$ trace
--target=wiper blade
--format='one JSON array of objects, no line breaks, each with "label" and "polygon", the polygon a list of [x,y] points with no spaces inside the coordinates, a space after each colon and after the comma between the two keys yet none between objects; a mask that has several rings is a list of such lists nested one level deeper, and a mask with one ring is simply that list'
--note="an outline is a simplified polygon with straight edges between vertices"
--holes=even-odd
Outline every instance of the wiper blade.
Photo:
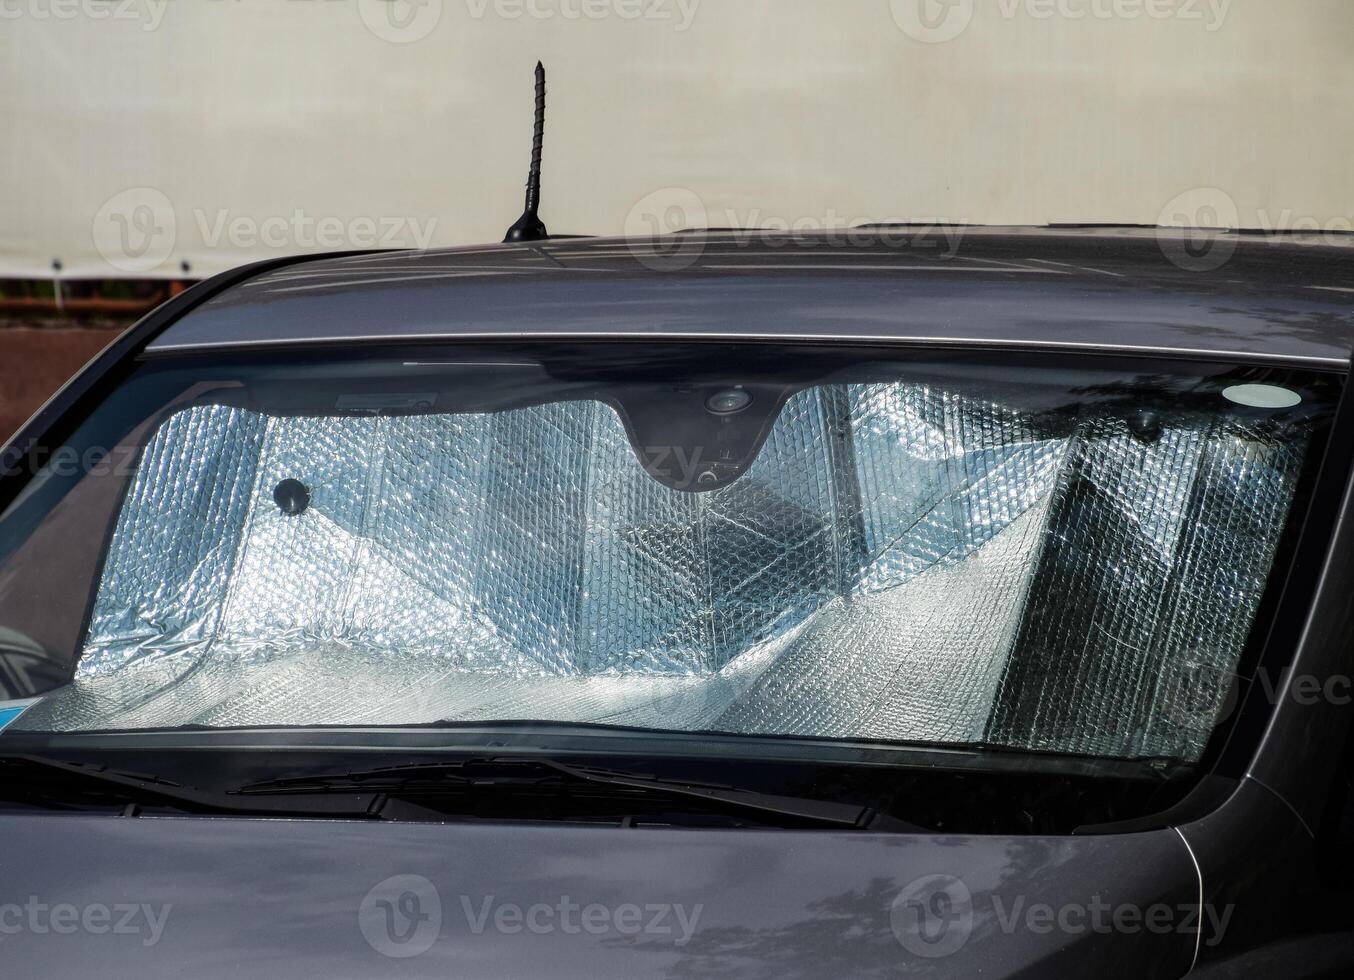
[{"label": "wiper blade", "polygon": [[449,790],[509,790],[545,787],[554,791],[603,787],[617,790],[622,797],[634,794],[700,803],[712,810],[740,811],[800,824],[891,832],[917,832],[921,830],[870,807],[811,798],[776,795],[719,784],[664,779],[641,773],[566,764],[553,759],[481,758],[392,766],[328,774],[278,778],[251,783],[234,790],[204,790],[151,774],[121,770],[95,763],[69,762],[37,755],[0,754],[0,799],[39,801],[45,806],[84,808],[113,801],[128,804],[129,816],[148,806],[192,813],[249,816],[294,816],[394,820],[445,820],[449,814],[409,801],[422,796],[446,797]]},{"label": "wiper blade", "polygon": [[277,778],[248,784],[237,791],[243,796],[373,790],[395,796],[445,793],[449,788],[510,789],[514,787],[534,788],[547,784],[554,786],[600,786],[701,802],[715,809],[732,809],[806,823],[846,828],[897,832],[918,831],[916,827],[893,818],[871,807],[810,798],[770,794],[726,785],[665,779],[629,771],[572,765],[545,758],[528,759],[494,757],[382,767],[329,774]]},{"label": "wiper blade", "polygon": [[[225,794],[197,789],[151,774],[133,773],[96,764],[69,762],[28,754],[0,755],[0,799],[37,798],[51,802],[77,805],[88,795],[110,797],[133,804],[163,806],[199,813],[231,813],[240,815],[275,816],[378,817],[380,797],[370,794],[334,795],[325,799],[274,798],[245,801]],[[27,769],[29,778],[22,777],[15,770]]]}]

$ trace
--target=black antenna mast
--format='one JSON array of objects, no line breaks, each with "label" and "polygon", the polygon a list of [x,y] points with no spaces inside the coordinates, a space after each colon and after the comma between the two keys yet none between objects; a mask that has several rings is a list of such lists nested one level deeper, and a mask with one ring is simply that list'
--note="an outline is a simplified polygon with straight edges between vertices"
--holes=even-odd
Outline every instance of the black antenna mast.
[{"label": "black antenna mast", "polygon": [[504,239],[505,243],[543,240],[549,235],[538,215],[540,188],[540,174],[544,127],[545,103],[545,73],[542,63],[538,61],[535,70],[535,110],[531,158],[525,197],[525,209],[521,217],[508,230]]}]

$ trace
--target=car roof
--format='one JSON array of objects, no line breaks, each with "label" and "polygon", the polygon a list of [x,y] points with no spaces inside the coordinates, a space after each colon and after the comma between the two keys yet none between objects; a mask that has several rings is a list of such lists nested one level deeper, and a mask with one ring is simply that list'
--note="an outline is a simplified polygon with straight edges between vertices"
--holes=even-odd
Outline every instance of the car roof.
[{"label": "car roof", "polygon": [[366,341],[609,338],[877,342],[953,346],[1041,348],[1265,361],[1345,368],[1354,343],[1354,238],[1324,235],[1315,243],[1286,236],[1223,233],[1202,240],[1175,229],[1001,228],[954,226],[882,226],[808,235],[763,230],[685,233],[651,238],[553,238],[533,243],[320,257],[287,264],[226,289],[175,322],[147,346],[150,352]]}]

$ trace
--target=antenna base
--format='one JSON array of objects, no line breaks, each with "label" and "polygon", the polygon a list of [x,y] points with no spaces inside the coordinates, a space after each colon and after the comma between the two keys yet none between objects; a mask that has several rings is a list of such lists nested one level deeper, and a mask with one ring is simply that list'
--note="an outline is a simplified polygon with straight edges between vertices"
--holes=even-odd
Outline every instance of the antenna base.
[{"label": "antenna base", "polygon": [[507,243],[544,240],[548,237],[548,232],[544,224],[537,215],[527,212],[522,215],[508,230],[502,242]]}]

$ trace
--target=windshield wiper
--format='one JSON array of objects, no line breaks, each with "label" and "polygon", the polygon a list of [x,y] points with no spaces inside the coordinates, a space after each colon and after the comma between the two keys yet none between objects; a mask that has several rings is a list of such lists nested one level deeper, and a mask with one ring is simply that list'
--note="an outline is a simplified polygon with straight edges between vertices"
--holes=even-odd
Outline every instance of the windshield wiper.
[{"label": "windshield wiper", "polygon": [[[127,815],[136,815],[144,807],[202,814],[253,816],[292,816],[392,820],[445,820],[457,811],[437,805],[460,793],[481,796],[545,789],[568,798],[576,795],[584,808],[594,803],[580,798],[590,789],[612,789],[619,801],[650,798],[699,805],[702,810],[741,812],[776,818],[779,823],[889,832],[917,832],[921,829],[868,806],[767,793],[705,782],[671,780],[620,770],[571,765],[550,759],[481,758],[402,765],[263,780],[227,790],[204,790],[151,774],[121,770],[94,763],[69,762],[36,755],[0,755],[0,799],[82,810],[111,803],[125,806]],[[410,801],[432,798],[430,808]]]},{"label": "windshield wiper", "polygon": [[113,769],[97,764],[67,762],[35,755],[11,754],[0,756],[0,799],[34,801],[65,807],[78,808],[114,801],[136,808],[143,806],[166,807],[195,813],[230,814],[262,816],[306,816],[379,818],[378,796],[352,794],[302,800],[279,797],[246,801],[221,793],[197,789],[158,776]]},{"label": "windshield wiper", "polygon": [[871,807],[810,798],[770,794],[726,785],[665,779],[628,771],[571,765],[551,759],[483,757],[444,762],[418,763],[347,771],[334,774],[308,775],[270,779],[245,785],[236,792],[246,796],[284,794],[376,791],[398,797],[446,795],[449,790],[509,791],[519,789],[605,787],[635,794],[699,802],[713,810],[735,810],[780,818],[790,822],[890,832],[917,832],[921,830]]}]

